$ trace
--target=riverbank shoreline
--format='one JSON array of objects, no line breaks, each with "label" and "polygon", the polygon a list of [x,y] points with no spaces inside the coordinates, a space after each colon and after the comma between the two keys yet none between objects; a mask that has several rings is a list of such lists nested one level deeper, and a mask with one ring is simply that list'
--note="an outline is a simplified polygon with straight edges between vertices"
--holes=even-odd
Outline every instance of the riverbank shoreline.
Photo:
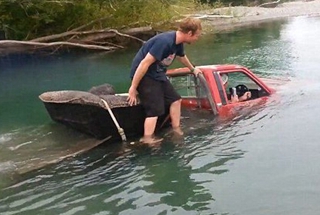
[{"label": "riverbank shoreline", "polygon": [[256,24],[294,17],[303,16],[320,16],[320,0],[314,0],[312,1],[298,1],[282,3],[273,8],[255,7],[247,7],[243,6],[229,7],[219,8],[210,10],[202,11],[198,14],[195,15],[203,20],[203,26],[205,32],[210,32],[212,31],[216,33],[227,31],[231,31],[241,27],[247,26],[251,26]]},{"label": "riverbank shoreline", "polygon": [[[276,7],[272,8],[259,7],[235,6],[204,10],[194,14],[189,14],[185,16],[199,17],[202,21],[203,29],[204,33],[212,34],[224,32],[230,32],[241,28],[253,26],[272,21],[294,17],[303,16],[320,16],[320,0],[303,0],[288,2],[276,4]],[[0,40],[0,56],[5,56],[14,53],[34,53],[42,51],[42,52],[55,53],[56,51],[61,49],[70,50],[74,48],[87,49],[91,49],[101,51],[110,52],[127,47],[129,43],[130,39],[142,43],[146,38],[140,39],[139,34],[140,31],[140,36],[147,32],[149,36],[158,32],[150,26],[133,29],[129,29],[128,32],[118,32],[118,30],[112,29],[98,30],[96,37],[101,44],[101,38],[104,38],[108,45],[107,46],[94,43],[93,39],[88,36],[83,40],[67,41],[56,39],[58,41],[40,41],[40,43],[36,41],[22,41]],[[78,34],[85,34],[88,32],[66,32],[60,34],[48,36],[54,38],[58,37],[63,39],[63,35],[74,34],[71,38]],[[118,35],[120,39],[116,39]]]}]

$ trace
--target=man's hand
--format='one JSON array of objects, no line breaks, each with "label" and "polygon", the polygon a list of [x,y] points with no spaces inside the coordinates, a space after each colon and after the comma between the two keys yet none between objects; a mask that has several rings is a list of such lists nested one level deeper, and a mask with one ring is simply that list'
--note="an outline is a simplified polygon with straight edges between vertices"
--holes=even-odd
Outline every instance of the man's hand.
[{"label": "man's hand", "polygon": [[233,103],[239,102],[239,100],[238,95],[231,95],[231,101],[230,99],[231,103]]},{"label": "man's hand", "polygon": [[127,99],[128,102],[130,106],[138,104],[137,103],[137,96],[138,92],[137,92],[136,88],[135,88],[131,86],[129,89],[128,93],[129,95]]},{"label": "man's hand", "polygon": [[196,76],[197,76],[203,72],[198,68],[195,67],[193,72],[195,75]]},{"label": "man's hand", "polygon": [[245,101],[250,99],[251,97],[251,92],[249,91],[247,92],[245,92],[244,95],[239,98],[239,101]]}]

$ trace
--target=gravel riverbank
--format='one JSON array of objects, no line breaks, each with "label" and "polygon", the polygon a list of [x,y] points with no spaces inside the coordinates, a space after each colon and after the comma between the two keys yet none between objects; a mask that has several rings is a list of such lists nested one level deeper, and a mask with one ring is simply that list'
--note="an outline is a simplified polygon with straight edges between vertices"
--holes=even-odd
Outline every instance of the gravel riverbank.
[{"label": "gravel riverbank", "polygon": [[[204,11],[196,15],[203,18],[204,27],[207,28],[212,29],[217,32],[224,31],[232,30],[235,28],[253,24],[291,17],[300,16],[320,16],[320,0],[315,0],[311,1],[297,1],[278,4],[276,8],[252,7],[246,7],[242,6],[232,7],[227,7]],[[214,16],[221,16],[224,18],[218,18]]]}]

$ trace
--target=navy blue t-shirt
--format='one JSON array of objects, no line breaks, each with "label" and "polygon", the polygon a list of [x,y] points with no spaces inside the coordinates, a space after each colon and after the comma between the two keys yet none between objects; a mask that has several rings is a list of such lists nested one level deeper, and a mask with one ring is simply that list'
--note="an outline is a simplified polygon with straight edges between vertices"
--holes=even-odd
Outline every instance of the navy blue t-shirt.
[{"label": "navy blue t-shirt", "polygon": [[133,78],[136,70],[140,63],[145,57],[149,52],[156,60],[154,63],[150,65],[145,75],[155,80],[164,81],[166,80],[166,74],[167,68],[173,61],[177,55],[183,57],[184,55],[184,48],[183,43],[180,44],[176,44],[176,31],[171,31],[169,32],[161,33],[148,40],[140,49],[133,60],[131,68],[130,77]]}]

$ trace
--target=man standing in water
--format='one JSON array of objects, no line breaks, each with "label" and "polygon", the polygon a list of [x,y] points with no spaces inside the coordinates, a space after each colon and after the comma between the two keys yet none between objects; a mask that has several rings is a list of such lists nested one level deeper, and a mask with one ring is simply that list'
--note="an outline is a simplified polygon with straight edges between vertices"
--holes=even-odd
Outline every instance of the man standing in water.
[{"label": "man standing in water", "polygon": [[173,61],[177,57],[179,61],[196,74],[197,76],[201,71],[192,65],[184,52],[184,43],[190,44],[198,40],[202,30],[201,23],[199,19],[189,17],[180,22],[179,26],[177,31],[171,31],[159,34],[148,40],[140,49],[133,60],[130,75],[132,82],[129,91],[128,102],[131,106],[137,104],[137,95],[139,92],[139,97],[146,112],[146,118],[144,124],[144,136],[140,141],[147,144],[152,144],[162,141],[162,138],[154,138],[154,133],[158,117],[165,113],[165,106],[170,106],[170,114],[173,131],[179,135],[184,135],[180,127],[181,103],[181,97],[175,90],[165,75],[167,68]]}]

